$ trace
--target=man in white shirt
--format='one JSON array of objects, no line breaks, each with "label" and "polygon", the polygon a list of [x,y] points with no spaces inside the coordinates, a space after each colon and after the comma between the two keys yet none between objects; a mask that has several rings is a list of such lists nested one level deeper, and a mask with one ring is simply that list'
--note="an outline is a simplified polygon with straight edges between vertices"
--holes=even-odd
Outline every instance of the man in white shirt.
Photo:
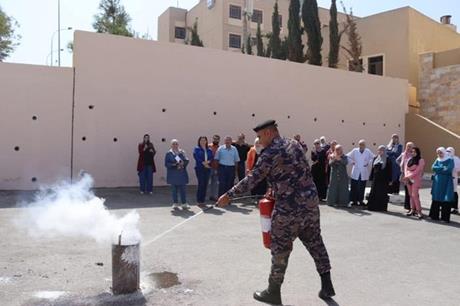
[{"label": "man in white shirt", "polygon": [[[366,184],[370,174],[370,170],[369,169],[372,164],[373,159],[374,155],[370,150],[366,148],[365,140],[359,140],[359,147],[354,149],[346,155],[351,160],[351,164],[353,165],[351,176],[351,184],[350,199],[353,205],[364,205],[364,196]],[[348,207],[351,207],[351,203],[349,203]]]},{"label": "man in white shirt", "polygon": [[453,184],[455,196],[454,202],[452,204],[452,212],[450,213],[457,214],[458,214],[458,178],[460,170],[460,159],[459,157],[455,155],[455,150],[453,147],[449,147],[446,151],[449,155],[454,161],[454,168],[452,174],[453,180]]}]

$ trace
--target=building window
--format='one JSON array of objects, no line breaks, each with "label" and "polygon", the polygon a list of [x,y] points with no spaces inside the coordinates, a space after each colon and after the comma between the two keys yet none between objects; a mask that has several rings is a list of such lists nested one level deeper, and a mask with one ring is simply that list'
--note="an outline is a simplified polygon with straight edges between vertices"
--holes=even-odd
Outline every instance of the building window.
[{"label": "building window", "polygon": [[178,39],[185,39],[186,37],[186,29],[183,27],[175,27],[175,38]]},{"label": "building window", "polygon": [[383,56],[377,56],[373,57],[369,57],[368,60],[368,73],[370,74],[383,76],[384,61]]},{"label": "building window", "polygon": [[231,18],[237,19],[241,20],[242,13],[241,8],[240,6],[232,5],[230,5],[229,16]]},{"label": "building window", "polygon": [[263,11],[254,9],[253,11],[252,18],[251,17],[252,22],[257,23],[263,24]]},{"label": "building window", "polygon": [[240,49],[241,47],[241,35],[233,34],[229,34],[229,47],[231,48],[235,48]]}]

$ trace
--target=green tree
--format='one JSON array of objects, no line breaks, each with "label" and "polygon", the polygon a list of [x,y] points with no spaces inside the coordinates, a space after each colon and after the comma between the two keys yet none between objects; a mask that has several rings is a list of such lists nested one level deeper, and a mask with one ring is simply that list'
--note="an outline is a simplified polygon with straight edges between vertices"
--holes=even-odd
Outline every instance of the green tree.
[{"label": "green tree", "polygon": [[342,46],[348,55],[349,63],[349,71],[363,72],[364,70],[361,60],[362,49],[362,45],[361,36],[359,35],[357,26],[353,12],[351,8],[348,14],[343,2],[341,3],[346,16],[346,31],[348,38],[348,46]]},{"label": "green tree", "polygon": [[93,24],[93,28],[99,33],[107,33],[124,36],[133,37],[134,35],[133,31],[129,29],[129,25],[131,18],[125,10],[124,6],[120,4],[120,0],[101,0],[99,7],[100,13],[94,16],[95,20]]},{"label": "green tree", "polygon": [[15,32],[19,25],[16,20],[9,16],[3,11],[0,6],[0,63],[9,56],[19,44],[19,40],[21,39],[21,36],[16,34]]},{"label": "green tree", "polygon": [[269,43],[271,52],[271,56],[272,58],[281,59],[282,55],[282,50],[280,34],[281,30],[280,24],[280,20],[278,6],[278,1],[276,1],[274,7],[274,11],[272,17],[272,31]]},{"label": "green tree", "polygon": [[190,44],[194,46],[204,47],[204,45],[202,41],[199,36],[198,31],[198,20],[196,19],[193,26],[191,30],[191,40]]},{"label": "green tree", "polygon": [[328,59],[328,66],[331,68],[337,68],[339,60],[339,55],[340,45],[341,39],[343,32],[339,32],[339,25],[337,19],[337,9],[336,0],[332,0],[331,3],[330,14],[329,31],[330,47]]},{"label": "green tree", "polygon": [[248,38],[246,44],[246,54],[251,55],[253,54],[252,47],[251,35],[248,35]]},{"label": "green tree", "polygon": [[304,0],[302,10],[302,19],[304,24],[304,28],[307,34],[308,38],[308,43],[307,41],[308,48],[307,52],[309,57],[308,62],[309,64],[321,66],[322,64],[322,57],[321,53],[323,40],[321,32],[321,24],[319,18],[318,6],[316,0]]},{"label": "green tree", "polygon": [[301,63],[305,62],[304,50],[304,46],[302,43],[302,31],[300,16],[300,0],[291,0],[289,5],[288,36],[287,46],[288,50],[287,59],[291,61]]},{"label": "green tree", "polygon": [[256,34],[257,48],[257,56],[265,56],[265,53],[263,40],[260,26],[260,22],[258,22],[257,30]]}]

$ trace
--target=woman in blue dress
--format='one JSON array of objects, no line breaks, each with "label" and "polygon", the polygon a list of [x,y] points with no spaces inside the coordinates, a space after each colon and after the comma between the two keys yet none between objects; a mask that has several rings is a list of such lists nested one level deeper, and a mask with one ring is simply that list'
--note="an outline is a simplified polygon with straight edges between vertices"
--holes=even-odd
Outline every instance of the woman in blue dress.
[{"label": "woman in blue dress", "polygon": [[452,172],[454,168],[454,161],[447,153],[444,147],[437,148],[437,155],[438,157],[432,165],[433,176],[432,177],[432,188],[431,192],[432,196],[432,202],[429,215],[432,220],[439,220],[439,213],[441,207],[441,219],[446,222],[450,222],[451,204],[454,199],[454,193]]},{"label": "woman in blue dress", "polygon": [[196,163],[195,167],[195,171],[197,178],[198,183],[197,194],[196,194],[198,206],[201,208],[205,207],[204,203],[205,203],[207,187],[209,179],[211,167],[210,164],[213,160],[213,156],[212,151],[209,147],[207,137],[202,136],[198,138],[197,146],[194,150],[193,155]]}]

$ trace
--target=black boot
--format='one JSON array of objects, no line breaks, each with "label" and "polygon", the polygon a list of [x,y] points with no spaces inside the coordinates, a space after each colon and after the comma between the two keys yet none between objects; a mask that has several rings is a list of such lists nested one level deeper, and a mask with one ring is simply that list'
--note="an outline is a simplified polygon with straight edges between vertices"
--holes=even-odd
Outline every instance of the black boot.
[{"label": "black boot", "polygon": [[280,285],[278,284],[269,283],[269,285],[267,289],[261,292],[257,291],[254,293],[253,297],[258,301],[274,305],[282,305],[280,290]]},{"label": "black boot", "polygon": [[328,273],[321,274],[321,289],[319,293],[319,297],[324,300],[329,299],[334,296],[335,296],[335,293],[331,279],[330,272],[326,272]]}]

